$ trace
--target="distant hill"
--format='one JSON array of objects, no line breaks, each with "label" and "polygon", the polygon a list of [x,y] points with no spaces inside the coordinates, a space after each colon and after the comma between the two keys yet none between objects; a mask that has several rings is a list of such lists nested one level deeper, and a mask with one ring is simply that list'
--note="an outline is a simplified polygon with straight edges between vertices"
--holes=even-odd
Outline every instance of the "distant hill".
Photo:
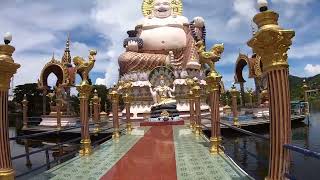
[{"label": "distant hill", "polygon": [[303,92],[301,87],[303,86],[303,80],[306,79],[306,81],[308,85],[311,89],[320,89],[320,74],[319,74],[312,77],[306,78],[303,78],[291,75],[290,74],[289,79],[291,95],[292,100],[298,100],[303,98]]}]

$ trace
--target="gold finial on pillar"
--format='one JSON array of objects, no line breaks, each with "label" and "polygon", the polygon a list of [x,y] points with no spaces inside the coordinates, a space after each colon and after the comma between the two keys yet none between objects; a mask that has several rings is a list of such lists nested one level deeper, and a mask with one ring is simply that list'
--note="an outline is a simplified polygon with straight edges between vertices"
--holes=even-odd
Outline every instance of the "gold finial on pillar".
[{"label": "gold finial on pillar", "polygon": [[109,94],[110,97],[112,102],[112,107],[113,119],[113,123],[114,129],[113,136],[112,136],[114,140],[118,141],[120,137],[119,126],[119,119],[118,115],[119,105],[119,93],[117,91],[117,87],[114,87],[110,93]]},{"label": "gold finial on pillar", "polygon": [[230,92],[232,96],[232,104],[233,120],[233,125],[239,127],[240,125],[238,117],[237,103],[238,93],[239,93],[236,88],[234,84],[233,85]]},{"label": "gold finial on pillar", "polygon": [[275,12],[268,9],[266,0],[259,0],[260,13],[254,16],[253,20],[257,25],[259,29],[255,34],[248,42],[249,45],[257,55],[261,57],[261,61],[263,65],[263,73],[268,77],[268,90],[270,102],[270,134],[272,135],[270,141],[270,150],[269,171],[267,179],[276,180],[281,179],[285,179],[284,174],[289,172],[290,158],[289,150],[283,147],[284,144],[289,144],[291,143],[290,94],[289,90],[288,69],[289,66],[287,60],[288,59],[287,52],[292,44],[292,39],[295,35],[295,31],[281,28],[278,24],[279,15]]},{"label": "gold finial on pillar", "polygon": [[10,148],[8,120],[8,115],[7,117],[8,109],[8,91],[10,87],[10,83],[11,79],[16,72],[20,65],[15,63],[12,57],[12,55],[15,50],[14,46],[9,45],[12,40],[12,36],[10,33],[6,33],[4,39],[4,44],[0,44],[0,101],[1,105],[0,112],[0,157],[2,157],[0,160],[0,179],[10,180],[14,180],[15,173],[12,165]]},{"label": "gold finial on pillar", "polygon": [[99,108],[100,98],[98,96],[98,92],[95,88],[94,93],[94,95],[92,99],[93,107],[93,120],[95,128],[94,127],[94,132],[95,134],[100,132],[100,120],[99,116],[100,116]]},{"label": "gold finial on pillar", "polygon": [[22,102],[20,103],[22,103],[23,117],[23,129],[29,128],[28,127],[28,114],[27,116],[28,110],[28,102],[26,94],[25,94]]}]

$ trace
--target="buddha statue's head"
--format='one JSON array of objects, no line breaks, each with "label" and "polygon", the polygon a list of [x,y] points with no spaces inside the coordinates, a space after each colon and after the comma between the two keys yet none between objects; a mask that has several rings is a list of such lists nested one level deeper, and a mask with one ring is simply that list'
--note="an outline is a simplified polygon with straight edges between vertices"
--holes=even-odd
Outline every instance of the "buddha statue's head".
[{"label": "buddha statue's head", "polygon": [[172,11],[171,4],[170,0],[155,0],[153,12],[154,16],[158,18],[166,18],[172,15]]}]

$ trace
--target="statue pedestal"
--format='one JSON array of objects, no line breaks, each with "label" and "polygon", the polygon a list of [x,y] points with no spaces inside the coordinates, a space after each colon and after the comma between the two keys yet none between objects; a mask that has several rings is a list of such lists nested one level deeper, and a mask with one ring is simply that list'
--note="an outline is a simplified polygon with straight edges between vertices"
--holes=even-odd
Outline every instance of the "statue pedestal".
[{"label": "statue pedestal", "polygon": [[[57,116],[51,115],[47,115],[49,116],[42,116],[42,120],[40,124],[40,126],[53,127],[57,127]],[[66,116],[62,115],[61,118],[61,127],[75,126],[79,120],[79,118],[78,117],[70,116]]]},{"label": "statue pedestal", "polygon": [[171,105],[160,105],[152,107],[151,110],[150,119],[148,119],[152,122],[156,122],[171,121],[176,121],[180,120],[179,116],[179,112],[177,109],[177,105],[173,104]]}]

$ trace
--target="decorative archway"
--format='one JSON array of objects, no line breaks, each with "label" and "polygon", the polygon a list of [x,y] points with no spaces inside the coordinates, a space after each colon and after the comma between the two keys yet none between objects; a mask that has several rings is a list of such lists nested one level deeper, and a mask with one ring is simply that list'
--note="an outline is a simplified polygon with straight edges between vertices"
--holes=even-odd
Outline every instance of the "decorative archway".
[{"label": "decorative archway", "polygon": [[[255,54],[254,53],[250,59],[247,55],[245,55],[240,53],[237,59],[235,69],[235,77],[234,75],[235,83],[241,84],[240,85],[242,95],[243,93],[244,95],[244,84],[246,81],[244,77],[243,76],[243,70],[247,65],[248,67],[249,73],[249,77],[247,78],[253,78],[255,83],[255,91],[257,96],[258,96],[262,89],[262,81],[261,83],[262,76],[262,66],[260,58]],[[244,106],[245,104],[245,100],[244,96],[242,96],[242,101]]]}]

